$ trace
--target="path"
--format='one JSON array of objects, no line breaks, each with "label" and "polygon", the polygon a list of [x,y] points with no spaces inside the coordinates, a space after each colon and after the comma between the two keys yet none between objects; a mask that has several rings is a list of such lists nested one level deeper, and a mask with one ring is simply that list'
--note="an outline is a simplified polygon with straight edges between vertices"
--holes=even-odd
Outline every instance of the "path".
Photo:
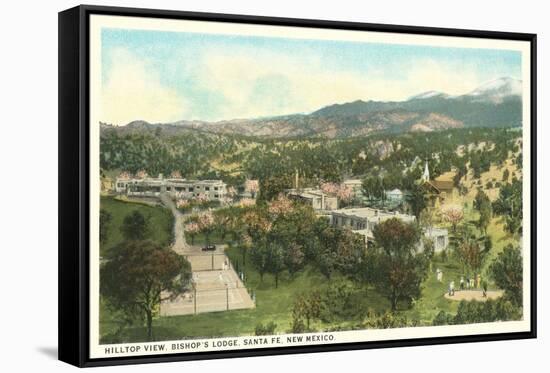
[{"label": "path", "polygon": [[480,290],[461,290],[459,291],[455,291],[454,295],[452,296],[449,295],[448,292],[444,295],[446,299],[457,301],[465,300],[467,301],[474,300],[481,301],[485,301],[488,299],[497,299],[503,295],[503,291],[500,290],[496,291],[486,291],[486,297],[483,297],[483,292]]},{"label": "path", "polygon": [[194,290],[183,293],[174,300],[162,302],[160,312],[161,316],[171,316],[240,309],[254,308],[255,306],[245,286],[231,265],[224,251],[226,245],[218,245],[215,252],[203,252],[200,246],[192,246],[185,241],[184,222],[186,216],[179,211],[170,197],[166,194],[161,194],[160,198],[164,205],[170,209],[174,216],[174,241],[172,248],[175,252],[186,257],[191,265],[194,284]]},{"label": "path", "polygon": [[186,241],[183,226],[185,215],[180,212],[176,207],[173,201],[167,194],[163,193],[160,198],[164,205],[169,208],[172,212],[174,216],[174,228],[173,226],[174,242],[172,248],[177,254],[184,255],[189,250],[189,246]]}]

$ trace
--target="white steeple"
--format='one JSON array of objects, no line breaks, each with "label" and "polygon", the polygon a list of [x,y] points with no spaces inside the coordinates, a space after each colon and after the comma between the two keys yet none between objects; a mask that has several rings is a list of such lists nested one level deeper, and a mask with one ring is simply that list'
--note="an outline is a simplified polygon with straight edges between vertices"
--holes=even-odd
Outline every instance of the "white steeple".
[{"label": "white steeple", "polygon": [[426,159],[425,165],[424,174],[423,172],[422,179],[420,179],[424,182],[428,182],[430,179],[430,177],[428,165],[428,161]]}]

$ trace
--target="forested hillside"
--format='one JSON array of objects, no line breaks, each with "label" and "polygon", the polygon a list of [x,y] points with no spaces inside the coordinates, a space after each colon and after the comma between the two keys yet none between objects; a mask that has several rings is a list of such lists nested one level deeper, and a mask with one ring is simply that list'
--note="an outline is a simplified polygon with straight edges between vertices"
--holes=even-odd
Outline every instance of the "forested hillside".
[{"label": "forested hillside", "polygon": [[316,184],[320,181],[340,181],[344,178],[374,176],[384,178],[387,188],[400,187],[406,189],[421,176],[424,160],[428,160],[433,178],[452,169],[458,172],[459,178],[466,174],[467,168],[472,170],[475,177],[489,170],[491,165],[502,165],[513,154],[519,158],[521,132],[513,129],[491,129],[487,128],[453,129],[428,133],[383,134],[366,137],[339,139],[275,139],[206,133],[198,130],[191,130],[173,135],[160,129],[143,129],[138,132],[125,132],[114,127],[103,129],[101,139],[101,166],[104,171],[127,171],[133,173],[144,169],[149,175],[166,174],[176,171],[189,178],[218,178],[234,185],[240,184],[245,178],[266,179],[277,177],[284,184],[291,184],[297,169],[304,183]]}]

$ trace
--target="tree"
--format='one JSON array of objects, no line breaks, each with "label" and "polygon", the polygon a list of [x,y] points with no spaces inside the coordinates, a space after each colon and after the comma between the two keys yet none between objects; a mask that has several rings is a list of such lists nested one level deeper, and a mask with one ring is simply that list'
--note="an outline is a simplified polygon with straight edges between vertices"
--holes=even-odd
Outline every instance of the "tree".
[{"label": "tree", "polygon": [[444,220],[450,223],[452,227],[453,232],[457,233],[456,232],[456,228],[459,223],[463,220],[464,216],[464,212],[461,206],[457,205],[450,205],[443,208],[442,213]]},{"label": "tree", "polygon": [[139,210],[135,210],[127,215],[123,220],[120,230],[125,240],[141,240],[145,239],[148,235],[149,231],[149,216],[144,216]]},{"label": "tree", "polygon": [[480,188],[478,190],[474,199],[473,206],[475,209],[479,211],[483,203],[488,202],[489,200],[489,198],[485,192]]},{"label": "tree", "polygon": [[177,179],[182,179],[182,175],[180,171],[178,170],[173,170],[170,174],[170,178]]},{"label": "tree", "polygon": [[264,282],[263,281],[264,274],[268,272],[270,255],[270,249],[264,241],[263,243],[256,243],[250,250],[250,259],[252,263],[260,275],[260,282]]},{"label": "tree", "polygon": [[492,217],[493,211],[492,205],[486,193],[479,189],[475,197],[474,202],[474,206],[478,211],[480,215],[478,222],[481,233],[487,234],[487,228],[490,223]]},{"label": "tree", "polygon": [[290,275],[292,276],[296,273],[303,267],[304,263],[304,259],[305,255],[302,246],[296,243],[288,245],[285,260],[285,265],[288,270]]},{"label": "tree", "polygon": [[364,316],[366,310],[362,306],[361,298],[356,296],[357,292],[353,282],[348,280],[340,279],[331,282],[321,294],[321,320],[325,322],[333,322],[339,318],[342,320],[350,320],[356,317],[361,318]]},{"label": "tree", "polygon": [[204,234],[207,246],[210,242],[210,235],[214,229],[215,225],[214,224],[214,217],[211,211],[207,211],[200,214],[197,219],[197,223],[201,232]]},{"label": "tree", "polygon": [[112,221],[112,216],[108,211],[104,209],[100,209],[100,230],[99,234],[100,244],[103,245],[106,243],[108,236],[110,222]]},{"label": "tree", "polygon": [[502,181],[504,182],[508,182],[508,181],[510,174],[509,170],[506,168],[503,172]]},{"label": "tree", "polygon": [[320,185],[322,191],[327,194],[337,196],[338,200],[345,204],[349,203],[353,197],[353,192],[352,188],[344,184],[340,184],[331,182],[325,182]]},{"label": "tree", "polygon": [[336,194],[339,200],[343,202],[344,204],[348,204],[352,199],[354,195],[352,188],[350,186],[343,184],[341,184],[338,189],[337,194]]},{"label": "tree", "polygon": [[268,212],[272,218],[274,220],[280,217],[283,217],[292,211],[293,207],[293,204],[291,200],[282,194],[278,194],[277,198],[268,203]]},{"label": "tree", "polygon": [[505,223],[505,230],[512,234],[521,234],[522,232],[523,211],[522,206],[522,185],[521,181],[514,179],[511,184],[503,185],[500,190],[499,197],[493,204],[493,210],[495,214],[503,216]]},{"label": "tree", "polygon": [[268,201],[272,200],[278,196],[286,190],[292,187],[291,177],[287,175],[282,175],[278,176],[275,175],[260,179],[258,200]]},{"label": "tree", "polygon": [[305,295],[304,294],[300,295],[295,299],[292,311],[293,317],[293,331],[299,332],[300,328],[295,326],[303,325],[303,321],[305,318],[305,330],[301,331],[310,331],[310,323],[312,319],[320,318],[321,312],[321,296],[319,292],[315,291],[309,294]]},{"label": "tree", "polygon": [[141,318],[146,320],[147,336],[148,341],[153,340],[152,321],[159,308],[160,302],[177,296],[189,288],[191,276],[191,267],[188,261],[174,252],[150,240],[142,241],[125,241],[113,248],[106,262],[101,266],[100,283],[101,295],[107,300],[109,305],[134,319]]},{"label": "tree", "polygon": [[275,279],[275,287],[278,288],[279,275],[285,268],[285,255],[283,247],[277,242],[275,242],[265,239],[260,242],[257,242],[250,251],[250,256],[252,263],[260,274],[260,281],[263,281],[264,273],[272,273]]},{"label": "tree", "polygon": [[191,244],[194,245],[194,240],[196,235],[200,232],[200,228],[197,222],[194,222],[192,221],[185,224],[184,228],[184,232],[190,236],[191,238]]},{"label": "tree", "polygon": [[412,300],[418,298],[421,292],[421,282],[426,278],[428,262],[427,258],[416,251],[420,236],[420,232],[414,224],[406,223],[399,219],[393,218],[376,225],[373,230],[374,246],[368,248],[368,254],[366,260],[369,265],[371,273],[371,280],[380,294],[390,300],[392,312],[396,310],[398,301],[403,300],[410,304]]},{"label": "tree", "polygon": [[148,177],[148,173],[144,170],[138,170],[136,174],[136,178],[140,179],[144,179]]},{"label": "tree", "polygon": [[362,180],[362,193],[370,199],[384,199],[384,188],[383,183],[381,178],[377,177],[368,177]]},{"label": "tree", "polygon": [[214,224],[215,230],[219,232],[221,240],[225,240],[228,233],[232,232],[233,226],[233,222],[236,220],[234,210],[232,209],[221,209],[214,211],[213,217],[214,219]]},{"label": "tree", "polygon": [[349,277],[354,277],[359,269],[360,263],[364,260],[365,248],[364,238],[348,229],[343,228],[319,225],[320,230],[317,235],[318,248],[314,259],[321,273],[329,280],[333,273],[337,271]]},{"label": "tree", "polygon": [[515,305],[520,306],[522,305],[523,284],[523,260],[520,248],[511,245],[507,245],[502,252],[500,252],[489,268],[489,272],[498,287],[504,290],[507,298],[509,298]]},{"label": "tree", "polygon": [[431,231],[437,219],[436,209],[432,207],[426,207],[420,214],[419,221],[421,225],[429,231]]},{"label": "tree", "polygon": [[271,242],[269,245],[268,268],[269,273],[273,274],[275,281],[275,288],[278,288],[279,276],[281,272],[285,269],[285,255],[283,247],[279,243],[275,242]]},{"label": "tree", "polygon": [[486,235],[487,235],[487,229],[490,223],[492,216],[493,211],[492,209],[492,205],[488,198],[487,199],[483,199],[480,203],[479,208],[478,208],[480,216],[478,221],[480,230]]},{"label": "tree", "polygon": [[255,335],[258,336],[267,335],[271,335],[275,334],[275,329],[276,331],[277,324],[272,321],[270,322],[265,324],[265,325],[260,322],[260,323],[256,325],[255,330]]},{"label": "tree", "polygon": [[409,192],[406,196],[406,200],[416,218],[419,219],[420,217],[420,213],[427,207],[428,203],[427,198],[424,187],[421,185],[413,184]]},{"label": "tree", "polygon": [[460,262],[462,262],[463,266],[474,274],[478,274],[480,271],[490,249],[490,247],[485,244],[485,242],[483,246],[480,241],[472,237],[463,237],[463,238],[456,248],[456,253]]},{"label": "tree", "polygon": [[255,241],[262,239],[272,228],[272,223],[263,211],[259,209],[254,209],[245,212],[242,217],[242,220],[244,224],[247,234]]}]

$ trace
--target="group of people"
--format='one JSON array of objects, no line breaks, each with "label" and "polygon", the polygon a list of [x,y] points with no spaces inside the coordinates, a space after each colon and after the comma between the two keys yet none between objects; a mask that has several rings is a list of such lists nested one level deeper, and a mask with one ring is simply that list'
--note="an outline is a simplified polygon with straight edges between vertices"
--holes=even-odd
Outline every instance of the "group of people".
[{"label": "group of people", "polygon": [[[487,286],[485,281],[482,283],[480,274],[478,274],[474,277],[466,277],[466,280],[463,275],[460,277],[459,288],[460,290],[464,290],[477,289],[482,288],[483,292],[483,296],[486,296]],[[455,280],[450,280],[448,287],[448,296],[454,296],[456,287],[455,286]],[[436,270],[436,278],[438,282],[443,282],[443,273],[438,267]]]}]

